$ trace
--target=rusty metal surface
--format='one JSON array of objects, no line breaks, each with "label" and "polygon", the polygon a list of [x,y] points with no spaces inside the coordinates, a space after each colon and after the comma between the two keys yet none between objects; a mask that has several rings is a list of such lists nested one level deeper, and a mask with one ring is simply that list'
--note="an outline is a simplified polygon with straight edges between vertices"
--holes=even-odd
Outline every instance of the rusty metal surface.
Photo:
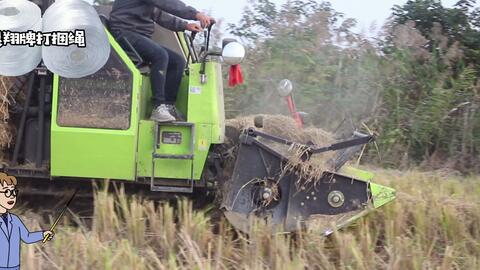
[{"label": "rusty metal surface", "polygon": [[130,127],[130,119],[132,95],[132,85],[133,75],[119,57],[112,49],[110,57],[107,63],[101,70],[94,74],[80,79],[72,79],[60,78],[59,85],[58,115],[57,124],[64,127],[102,128],[111,129],[120,129],[125,130]]}]

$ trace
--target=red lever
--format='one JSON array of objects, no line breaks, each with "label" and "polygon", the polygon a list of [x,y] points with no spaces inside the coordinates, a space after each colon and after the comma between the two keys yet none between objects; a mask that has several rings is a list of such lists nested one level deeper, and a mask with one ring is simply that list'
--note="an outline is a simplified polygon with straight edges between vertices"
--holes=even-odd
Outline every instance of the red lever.
[{"label": "red lever", "polygon": [[303,128],[303,121],[300,115],[296,110],[296,107],[294,103],[293,99],[291,95],[290,95],[286,97],[286,98],[289,110],[296,122],[298,128]]}]

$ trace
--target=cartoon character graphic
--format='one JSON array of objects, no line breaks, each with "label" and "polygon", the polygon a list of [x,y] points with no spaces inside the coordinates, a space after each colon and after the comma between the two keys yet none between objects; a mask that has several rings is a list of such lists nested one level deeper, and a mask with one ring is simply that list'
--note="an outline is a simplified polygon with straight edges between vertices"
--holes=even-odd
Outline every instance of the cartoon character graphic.
[{"label": "cartoon character graphic", "polygon": [[20,240],[27,244],[39,242],[43,240],[47,241],[52,239],[54,233],[49,230],[46,231],[30,232],[23,223],[20,218],[10,212],[14,207],[17,201],[18,189],[16,188],[17,182],[15,177],[6,175],[5,173],[0,173],[0,238],[0,270],[20,270]]}]

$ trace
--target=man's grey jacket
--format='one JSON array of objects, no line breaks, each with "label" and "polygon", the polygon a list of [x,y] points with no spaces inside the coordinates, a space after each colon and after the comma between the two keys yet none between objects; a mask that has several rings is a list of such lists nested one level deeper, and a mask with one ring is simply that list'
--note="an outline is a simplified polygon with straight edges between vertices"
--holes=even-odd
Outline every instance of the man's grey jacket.
[{"label": "man's grey jacket", "polygon": [[110,30],[114,35],[126,30],[141,34],[150,38],[154,31],[154,21],[163,27],[176,32],[185,30],[187,22],[174,16],[189,20],[195,20],[198,12],[195,8],[189,6],[178,0],[115,0],[113,4],[109,22]]},{"label": "man's grey jacket", "polygon": [[15,215],[8,213],[8,228],[3,220],[4,219],[0,218],[0,228],[1,226],[0,235],[0,270],[14,270],[19,269],[20,265],[20,240],[27,244],[30,244],[42,241],[43,237],[43,231],[35,232],[29,232],[21,220]]}]

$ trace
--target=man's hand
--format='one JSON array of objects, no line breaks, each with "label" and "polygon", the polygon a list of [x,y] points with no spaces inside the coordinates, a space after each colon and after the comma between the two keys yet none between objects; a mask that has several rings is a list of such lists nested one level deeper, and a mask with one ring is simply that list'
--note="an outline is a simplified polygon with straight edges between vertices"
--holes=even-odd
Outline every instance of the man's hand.
[{"label": "man's hand", "polygon": [[49,241],[53,239],[54,233],[55,232],[51,231],[47,230],[49,231],[44,231],[43,234],[43,238],[47,240],[45,241]]},{"label": "man's hand", "polygon": [[198,14],[197,12],[196,18],[201,24],[202,27],[207,27],[211,25],[214,20],[213,18],[201,12],[199,12]]},{"label": "man's hand", "polygon": [[203,29],[199,24],[195,23],[190,23],[186,25],[186,30],[188,30],[194,32],[202,32],[203,30]]}]

